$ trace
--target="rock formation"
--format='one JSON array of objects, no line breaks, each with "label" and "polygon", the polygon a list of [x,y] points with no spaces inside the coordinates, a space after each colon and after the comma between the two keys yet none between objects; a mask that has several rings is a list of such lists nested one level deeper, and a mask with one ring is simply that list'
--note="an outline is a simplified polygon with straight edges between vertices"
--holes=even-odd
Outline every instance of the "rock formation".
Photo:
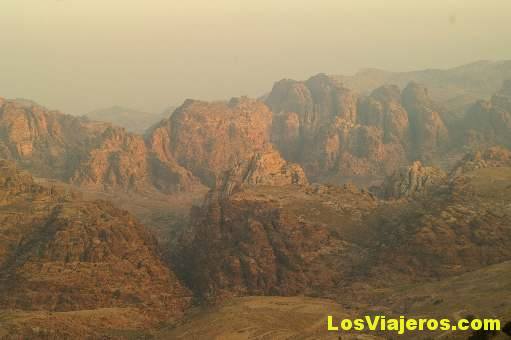
[{"label": "rock formation", "polygon": [[[376,203],[370,195],[351,190],[326,186],[297,188],[292,186],[275,187],[271,188],[252,186],[233,194],[227,199],[212,199],[202,208],[195,211],[192,228],[182,241],[183,248],[176,263],[183,263],[179,270],[185,273],[185,280],[199,297],[207,299],[224,295],[270,295],[327,294],[339,284],[345,271],[354,266],[365,254],[356,243],[355,226],[367,210]],[[185,268],[196,269],[191,271]]]},{"label": "rock formation", "polygon": [[142,137],[127,132],[122,128],[112,126],[106,123],[93,122],[83,118],[79,118],[48,110],[40,106],[16,101],[5,100],[0,103],[0,157],[15,160],[24,168],[33,172],[36,176],[56,179],[100,190],[142,191],[159,190],[165,192],[172,192],[189,189],[198,183],[192,174],[169,158],[159,159],[157,154],[147,147]]},{"label": "rock formation", "polygon": [[465,173],[479,169],[487,168],[506,167],[511,167],[511,151],[503,147],[497,147],[499,146],[489,148],[483,151],[474,151],[469,153],[461,160],[457,163],[451,172],[451,177],[456,177]]},{"label": "rock formation", "polygon": [[307,185],[308,182],[303,170],[299,165],[289,163],[282,159],[278,151],[272,148],[264,151],[255,153],[251,159],[236,164],[231,170],[227,171],[225,177],[219,184],[216,189],[219,190],[224,198],[230,196],[235,191],[241,190],[243,187],[253,185],[275,186],[298,185]]},{"label": "rock formation", "polygon": [[180,242],[182,246],[175,260],[189,285],[203,298],[214,298],[223,294],[259,295],[263,294],[292,295],[307,292],[312,293],[322,288],[335,286],[340,278],[338,271],[332,271],[327,275],[327,266],[333,262],[340,249],[353,249],[351,256],[362,256],[354,242],[353,228],[366,212],[375,206],[376,202],[372,196],[349,186],[342,188],[318,185],[309,186],[300,167],[283,161],[275,151],[271,150],[257,154],[250,160],[239,164],[226,174],[223,183],[211,191],[202,208],[194,208],[191,227]]},{"label": "rock formation", "polygon": [[450,114],[456,117],[461,117],[465,110],[477,100],[491,96],[499,89],[503,81],[511,78],[511,60],[494,61],[483,60],[447,69],[430,69],[401,72],[392,72],[376,69],[364,69],[351,76],[333,76],[333,78],[360,93],[368,93],[385,84],[395,84],[402,88],[411,82],[417,82],[423,84],[429,89],[430,94],[434,101],[445,107]]},{"label": "rock formation", "polygon": [[396,169],[414,159],[429,159],[448,146],[448,132],[439,114],[430,108],[433,104],[429,98],[425,89],[416,84],[410,84],[402,95],[398,87],[393,85],[386,85],[376,89],[368,96],[359,96],[327,76],[320,74],[304,82],[285,80],[276,83],[266,101],[274,112],[272,140],[286,158],[301,164],[309,176],[315,180],[324,180],[355,177],[363,178],[380,177],[393,173]]},{"label": "rock formation", "polygon": [[160,316],[179,316],[189,304],[190,294],[180,283],[172,272],[159,260],[155,239],[132,217],[126,212],[115,208],[106,201],[85,201],[78,195],[55,186],[47,187],[34,183],[31,176],[16,169],[12,162],[1,160],[0,165],[0,285],[0,304],[5,308],[28,310],[69,311],[110,307],[128,307],[141,308]]},{"label": "rock formation", "polygon": [[188,100],[167,120],[154,127],[148,134],[147,139],[150,146],[161,159],[174,159],[182,166],[188,169],[204,183],[210,187],[214,186],[217,178],[239,161],[250,158],[255,151],[262,150],[269,144],[272,118],[271,112],[264,103],[243,97],[244,98],[234,98],[229,102],[207,102]]},{"label": "rock formation", "polygon": [[175,256],[179,271],[190,286],[202,299],[213,299],[228,295],[307,295],[329,297],[357,290],[362,297],[363,288],[383,287],[397,283],[422,281],[454,275],[511,259],[511,252],[507,246],[511,240],[509,201],[511,186],[505,185],[511,178],[510,167],[490,167],[448,177],[442,171],[416,163],[411,168],[398,174],[388,182],[389,194],[395,197],[408,196],[407,200],[380,201],[371,194],[349,185],[342,187],[318,185],[292,185],[292,175],[283,181],[268,180],[260,175],[258,181],[248,180],[246,167],[235,167],[227,178],[232,178],[217,190],[212,191],[202,207],[194,209],[191,224],[180,243],[182,247]]},{"label": "rock formation", "polygon": [[447,180],[447,174],[441,170],[434,167],[426,167],[422,165],[420,161],[416,161],[411,166],[402,168],[397,171],[386,179],[383,185],[383,196],[386,198],[394,198],[411,197],[424,196],[428,193],[430,189],[435,188]]},{"label": "rock formation", "polygon": [[409,150],[410,136],[408,114],[401,104],[401,91],[396,85],[388,85],[375,89],[370,96],[363,98],[360,103],[359,110],[359,120],[360,124],[378,127],[384,132],[383,143],[390,143],[392,142],[402,144],[405,150]]},{"label": "rock formation", "polygon": [[511,147],[511,79],[504,82],[501,90],[491,97],[491,101],[479,100],[468,110],[463,122],[464,134],[460,145],[467,145],[474,148],[482,148],[493,145],[502,145],[507,147]]},{"label": "rock formation", "polygon": [[432,100],[430,98],[426,88],[416,83],[412,82],[403,90],[402,97],[403,107],[407,110],[410,124],[411,145],[413,152],[414,158],[430,161],[436,154],[449,148],[449,135],[446,127]]}]

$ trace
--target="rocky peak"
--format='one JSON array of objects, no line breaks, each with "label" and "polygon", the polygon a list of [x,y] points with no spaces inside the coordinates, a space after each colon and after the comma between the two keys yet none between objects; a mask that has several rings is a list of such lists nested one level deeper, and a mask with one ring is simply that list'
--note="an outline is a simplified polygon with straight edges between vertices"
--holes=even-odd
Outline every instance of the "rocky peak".
[{"label": "rocky peak", "polygon": [[206,185],[213,187],[217,178],[239,161],[250,158],[255,151],[263,150],[270,142],[270,134],[272,119],[272,114],[265,104],[257,100],[242,97],[232,99],[228,102],[210,102],[187,100],[168,120],[164,121],[154,128],[147,136],[147,141],[153,151],[165,159],[173,158],[182,166],[188,169]]},{"label": "rocky peak", "polygon": [[302,116],[307,112],[312,112],[313,108],[313,104],[312,95],[310,91],[304,83],[289,79],[284,79],[275,83],[266,101],[267,104],[275,114],[289,112],[293,112]]},{"label": "rocky peak", "polygon": [[358,112],[359,123],[380,128],[383,132],[384,136],[384,143],[389,143],[394,142],[401,143],[408,151],[409,137],[409,125],[408,114],[401,104],[401,90],[395,85],[385,85],[374,90],[368,97],[362,98],[359,102]]},{"label": "rocky peak", "polygon": [[434,103],[429,96],[427,88],[415,82],[410,82],[402,92],[402,104],[408,113],[408,117],[410,124],[410,133],[412,140],[412,148],[415,157],[420,159],[429,160],[437,153],[448,148],[449,138],[448,131]]},{"label": "rocky peak", "polygon": [[305,128],[312,131],[329,122],[332,117],[340,117],[352,122],[356,121],[356,106],[358,97],[356,93],[344,87],[332,78],[324,74],[319,74],[310,78],[304,82],[299,82],[287,79],[277,82],[274,86],[266,101],[274,113],[293,112],[299,114],[301,123]]},{"label": "rocky peak", "polygon": [[[15,160],[21,167],[30,171],[40,177],[55,179],[99,190],[144,191],[159,190],[167,193],[182,190],[189,190],[197,181],[191,174],[174,162],[162,158],[160,162],[153,160],[159,156],[147,147],[142,137],[107,123],[91,121],[84,117],[75,117],[55,111],[50,111],[41,106],[17,100],[6,100],[0,108],[0,158]],[[166,185],[161,186],[162,178],[165,178]]]},{"label": "rocky peak", "polygon": [[447,178],[447,174],[441,170],[434,167],[424,167],[420,161],[416,161],[410,166],[401,168],[392,175],[387,177],[383,185],[383,194],[385,198],[417,197],[427,194],[429,190],[443,182]]},{"label": "rocky peak", "polygon": [[415,107],[417,108],[428,107],[433,111],[433,102],[429,95],[429,91],[426,87],[419,83],[413,81],[409,83],[404,89],[402,93],[402,100],[405,107],[413,108]]},{"label": "rocky peak", "polygon": [[221,191],[224,197],[231,195],[234,191],[238,190],[247,185],[283,186],[288,185],[307,185],[308,182],[303,170],[299,165],[287,162],[281,158],[279,152],[271,148],[262,152],[257,152],[248,160],[243,161],[235,165],[231,170],[227,172],[223,181],[218,187]]},{"label": "rocky peak", "polygon": [[308,79],[305,83],[310,90],[316,111],[318,111],[321,117],[336,116],[351,122],[356,122],[356,107],[358,98],[357,94],[353,91],[344,87],[332,78],[324,74],[319,74]]}]

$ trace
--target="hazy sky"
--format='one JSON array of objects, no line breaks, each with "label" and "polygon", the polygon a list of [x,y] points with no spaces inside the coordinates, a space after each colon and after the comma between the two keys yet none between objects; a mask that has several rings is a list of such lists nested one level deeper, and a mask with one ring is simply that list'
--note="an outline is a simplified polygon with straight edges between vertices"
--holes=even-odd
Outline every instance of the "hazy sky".
[{"label": "hazy sky", "polygon": [[436,67],[445,68],[482,59],[511,59],[511,0],[174,0],[0,0],[0,97],[23,97],[69,113],[80,113],[117,104],[142,110],[159,111],[169,105],[179,105],[185,98],[218,99],[242,95],[257,96],[271,89],[273,82],[284,77],[302,79],[319,72],[332,73],[352,73],[361,68],[374,67],[396,70],[407,70]]}]

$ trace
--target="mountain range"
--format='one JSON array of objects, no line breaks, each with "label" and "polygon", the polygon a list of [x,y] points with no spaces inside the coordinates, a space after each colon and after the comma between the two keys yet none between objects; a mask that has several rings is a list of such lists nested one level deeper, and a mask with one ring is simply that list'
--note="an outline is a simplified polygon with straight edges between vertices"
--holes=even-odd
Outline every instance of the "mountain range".
[{"label": "mountain range", "polygon": [[[453,69],[398,73],[368,70],[351,77],[317,74],[304,81],[285,79],[276,82],[268,95],[261,99],[242,98],[211,102],[188,99],[164,119],[144,124],[123,122],[124,127],[94,119],[115,120],[128,111],[117,108],[82,118],[50,110],[28,100],[0,100],[0,337],[49,338],[180,338],[231,337],[295,338],[297,334],[264,319],[265,313],[288,320],[294,310],[316,326],[328,311],[322,305],[342,315],[356,315],[373,309],[391,315],[437,316],[440,309],[454,318],[491,313],[505,323],[511,320],[511,303],[484,297],[489,288],[502,297],[509,289],[509,262],[511,258],[511,80],[510,62],[480,62]],[[330,338],[321,326],[301,327],[302,338]],[[237,313],[231,326],[217,324],[231,313]],[[457,287],[453,297],[444,294],[445,287]],[[466,338],[471,334],[455,333],[452,338]],[[387,336],[374,333],[372,339]]]}]

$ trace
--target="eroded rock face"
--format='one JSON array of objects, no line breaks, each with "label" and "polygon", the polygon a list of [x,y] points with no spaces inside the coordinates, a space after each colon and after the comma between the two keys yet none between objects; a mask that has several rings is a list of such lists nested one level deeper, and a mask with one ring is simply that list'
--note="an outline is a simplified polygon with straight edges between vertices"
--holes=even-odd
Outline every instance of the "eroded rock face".
[{"label": "eroded rock face", "polygon": [[412,280],[421,280],[456,275],[468,271],[509,260],[511,256],[508,245],[511,241],[509,220],[511,216],[509,201],[511,197],[511,188],[508,184],[511,179],[511,167],[489,167],[472,170],[465,173],[450,175],[448,186],[434,188],[420,199],[379,211],[375,220],[374,236],[379,238],[381,246],[375,248],[372,256],[368,258],[368,263],[373,262],[370,266],[371,280],[380,284],[385,281]]},{"label": "eroded rock face", "polygon": [[[508,246],[511,241],[509,200],[511,196],[511,186],[507,185],[511,179],[511,167],[503,166],[471,169],[465,173],[449,175],[416,162],[412,167],[397,175],[389,186],[391,195],[410,199],[381,201],[370,194],[349,185],[342,187],[318,185],[253,185],[235,183],[235,189],[225,195],[213,190],[203,206],[194,210],[191,227],[180,242],[182,247],[176,255],[179,270],[190,286],[201,298],[220,298],[225,295],[296,295],[331,296],[406,282],[420,282],[458,274],[511,259],[511,252]],[[505,159],[505,153],[489,150],[489,158]],[[243,178],[244,171],[238,171],[234,168],[233,178]]]},{"label": "eroded rock face", "polygon": [[[307,140],[311,140],[326,123],[337,117],[353,124],[356,120],[357,104],[358,96],[352,91],[343,87],[324,74],[318,74],[304,82],[300,82],[292,80],[282,80],[276,83],[266,101],[268,105],[276,115],[286,115],[290,113],[296,113],[299,122],[301,138]],[[274,133],[275,138],[279,138],[280,134],[285,135],[289,134],[293,135],[293,127],[297,124],[294,123],[289,127],[290,131],[285,130],[280,133],[276,133],[283,127],[278,124]],[[297,119],[288,117],[284,120],[295,120]]]},{"label": "eroded rock face", "polygon": [[463,138],[461,142],[472,147],[478,148],[482,148],[496,144],[511,147],[511,81],[505,81],[503,85],[502,89],[493,96],[490,101],[481,100],[477,102],[468,110],[463,122],[463,127],[465,130]]},{"label": "eroded rock face", "polygon": [[270,147],[262,152],[255,153],[251,159],[238,163],[230,170],[226,174],[224,178],[219,184],[216,189],[220,191],[222,196],[225,198],[246,186],[252,186],[256,185],[271,186],[302,185],[307,185],[308,181],[303,170],[299,165],[286,162],[280,155],[279,152]]},{"label": "eroded rock face", "polygon": [[0,157],[15,160],[24,168],[32,171],[37,176],[56,179],[86,187],[101,190],[148,191],[156,189],[165,192],[172,192],[189,189],[198,183],[192,174],[170,159],[160,159],[157,154],[147,147],[142,137],[127,132],[122,128],[114,127],[109,124],[89,121],[84,118],[79,118],[48,110],[37,105],[22,102],[6,100],[0,107]]},{"label": "eroded rock face", "polygon": [[383,196],[387,198],[392,198],[413,197],[424,196],[428,193],[430,189],[435,188],[447,180],[447,174],[441,170],[434,167],[427,167],[422,165],[420,161],[416,161],[409,167],[404,167],[386,179],[383,185]]},{"label": "eroded rock face", "polygon": [[[176,262],[182,264],[181,270],[185,273],[186,280],[201,298],[209,299],[229,295],[273,295],[324,294],[335,289],[344,274],[363,257],[365,251],[356,245],[355,225],[376,203],[370,195],[351,188],[339,188],[327,186],[312,187],[287,185],[275,187],[252,185],[225,197],[219,195],[211,196],[204,207],[195,211],[193,225],[181,243],[183,247]],[[194,268],[193,272],[186,268]]]},{"label": "eroded rock face", "polygon": [[264,103],[246,98],[235,98],[228,102],[207,102],[188,100],[167,120],[155,127],[147,136],[148,143],[155,152],[162,159],[175,159],[182,166],[190,170],[208,186],[213,187],[218,177],[239,161],[250,158],[255,151],[262,150],[269,144],[272,118],[271,112]]},{"label": "eroded rock face", "polygon": [[405,149],[409,149],[410,137],[408,114],[401,104],[401,91],[396,85],[387,85],[376,89],[367,97],[361,100],[359,108],[359,122],[365,125],[377,127],[383,131],[384,135],[383,143],[389,143],[393,142],[402,144]]},{"label": "eroded rock face", "polygon": [[155,239],[127,212],[117,209],[106,201],[85,201],[78,195],[58,187],[47,187],[35,184],[30,175],[18,171],[12,162],[0,161],[0,295],[2,307],[30,310],[66,311],[112,307],[132,307],[143,308],[162,316],[180,316],[190,300],[190,293],[181,284],[172,272],[159,260]]},{"label": "eroded rock face", "polygon": [[449,146],[449,136],[448,131],[434,103],[430,98],[427,89],[418,83],[412,82],[403,90],[402,97],[403,107],[407,110],[410,124],[410,132],[413,154],[416,158],[424,160],[431,160],[437,154],[443,150],[447,150]]},{"label": "eroded rock face", "polygon": [[[402,105],[401,91],[396,86],[390,85],[383,86],[373,91],[369,96],[361,97],[322,73],[304,82],[285,80],[276,83],[266,101],[274,113],[272,140],[286,158],[301,164],[313,180],[329,180],[329,178],[368,177],[382,177],[391,173],[414,157],[412,145],[412,131],[408,112]],[[443,125],[442,133],[448,134]],[[429,125],[420,131],[430,129]]]}]

